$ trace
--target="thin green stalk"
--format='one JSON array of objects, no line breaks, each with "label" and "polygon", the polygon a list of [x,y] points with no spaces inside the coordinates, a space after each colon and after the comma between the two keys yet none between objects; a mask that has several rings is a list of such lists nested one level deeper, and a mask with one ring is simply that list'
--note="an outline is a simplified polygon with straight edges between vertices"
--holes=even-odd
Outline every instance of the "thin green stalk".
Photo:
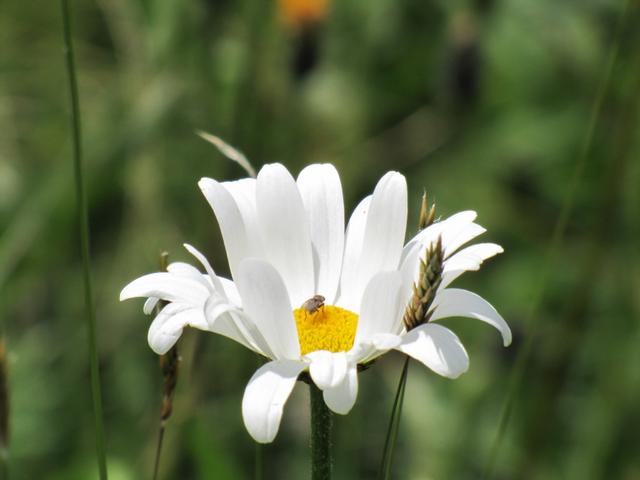
[{"label": "thin green stalk", "polygon": [[393,405],[385,442],[382,459],[378,475],[379,479],[388,480],[391,476],[391,471],[395,446],[398,434],[404,399],[408,375],[409,357],[407,356],[404,363],[396,394]]},{"label": "thin green stalk", "polygon": [[153,475],[152,479],[154,480],[158,479],[159,467],[165,430],[165,424],[162,420],[159,430],[157,443],[156,450],[154,465]]},{"label": "thin green stalk", "polygon": [[254,477],[255,480],[263,480],[263,465],[264,449],[264,445],[256,442],[255,445],[255,454]]},{"label": "thin green stalk", "polygon": [[8,480],[9,476],[9,391],[8,370],[7,353],[4,334],[0,338],[0,480]]},{"label": "thin green stalk", "polygon": [[10,400],[8,370],[8,354],[6,340],[4,315],[2,310],[3,304],[3,296],[0,292],[0,480],[9,480],[9,426]]},{"label": "thin green stalk", "polygon": [[64,52],[68,76],[70,97],[74,171],[81,254],[82,258],[84,288],[90,363],[91,385],[95,431],[96,448],[100,479],[107,480],[107,475],[102,406],[96,337],[95,315],[91,281],[88,217],[86,195],[83,178],[79,98],[76,76],[71,28],[71,18],[68,0],[61,0],[61,6],[63,25],[63,32]]},{"label": "thin green stalk", "polygon": [[607,63],[593,103],[586,132],[570,182],[547,249],[546,260],[539,278],[538,285],[532,303],[525,321],[525,325],[531,328],[523,347],[519,352],[510,377],[507,397],[503,406],[498,424],[498,429],[489,454],[483,478],[487,480],[491,477],[499,449],[510,419],[516,394],[520,386],[540,328],[539,323],[531,321],[537,314],[545,294],[548,280],[556,253],[562,242],[566,231],[567,223],[574,206],[575,194],[583,175],[587,159],[591,150],[594,135],[604,100],[616,61],[618,56],[620,41],[626,18],[626,14],[629,4],[629,0],[624,0],[624,4],[617,24],[615,37],[609,53]]},{"label": "thin green stalk", "polygon": [[312,480],[330,480],[332,471],[331,440],[331,432],[332,422],[331,413],[325,403],[323,397],[322,391],[312,382],[310,382],[311,425],[311,464]]}]

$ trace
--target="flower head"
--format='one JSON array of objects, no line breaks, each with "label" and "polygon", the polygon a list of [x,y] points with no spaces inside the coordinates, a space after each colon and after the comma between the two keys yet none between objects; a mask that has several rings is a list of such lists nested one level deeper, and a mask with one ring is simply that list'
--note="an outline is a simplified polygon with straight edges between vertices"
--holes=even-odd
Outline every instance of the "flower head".
[{"label": "flower head", "polygon": [[[269,359],[251,378],[243,396],[242,411],[246,428],[257,442],[271,442],[277,433],[284,405],[303,370],[322,391],[327,406],[336,413],[347,414],[355,403],[358,387],[358,368],[394,348],[414,358],[439,374],[453,379],[468,370],[469,358],[457,335],[437,322],[446,317],[460,316],[474,318],[494,326],[501,332],[505,346],[511,342],[511,333],[505,321],[487,301],[469,291],[447,287],[463,272],[478,269],[484,260],[502,251],[501,246],[487,242],[460,248],[485,230],[475,223],[476,212],[464,211],[426,227],[404,245],[407,217],[407,187],[403,175],[390,171],[379,181],[373,193],[361,201],[352,214],[345,231],[342,189],[338,172],[330,163],[307,166],[295,180],[282,164],[264,165],[256,178],[221,183],[207,177],[198,183],[214,212],[221,229],[233,281],[217,276],[204,256],[192,247],[185,245],[206,270],[206,274],[185,263],[170,264],[168,271],[139,277],[124,288],[120,298],[148,297],[144,312],[149,313],[159,298],[168,303],[154,320],[149,330],[149,343],[154,352],[164,353],[176,342],[186,325],[224,335]],[[437,276],[437,283],[425,284],[426,275]]]}]

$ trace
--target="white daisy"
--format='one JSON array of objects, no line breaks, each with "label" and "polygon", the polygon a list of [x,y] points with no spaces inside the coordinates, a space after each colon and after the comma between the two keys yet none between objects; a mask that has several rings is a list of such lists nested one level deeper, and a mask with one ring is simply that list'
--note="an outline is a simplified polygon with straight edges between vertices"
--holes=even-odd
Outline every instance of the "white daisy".
[{"label": "white daisy", "polygon": [[[202,254],[190,246],[186,246],[207,271],[206,275],[186,263],[172,263],[166,272],[148,274],[125,286],[120,298],[149,297],[143,310],[149,314],[159,299],[169,302],[152,322],[148,338],[151,348],[160,355],[170,349],[186,325],[224,335],[269,359],[250,379],[241,406],[246,429],[257,442],[270,443],[277,434],[284,406],[300,374],[305,371],[322,391],[327,406],[336,413],[347,414],[355,403],[358,387],[358,367],[394,348],[414,358],[439,374],[453,379],[468,370],[469,358],[457,335],[437,322],[443,318],[458,316],[474,318],[491,324],[501,332],[505,346],[511,342],[511,332],[505,321],[487,301],[469,291],[447,287],[464,271],[477,270],[485,259],[503,251],[499,245],[486,243],[459,248],[486,230],[474,223],[476,212],[464,211],[429,226],[404,245],[407,217],[407,187],[403,175],[390,171],[379,181],[373,193],[360,202],[352,214],[345,233],[342,190],[339,176],[332,164],[312,165],[302,171],[296,181],[282,164],[264,165],[256,178],[222,183],[205,177],[198,183],[214,212],[222,232],[233,281],[218,277]],[[430,321],[407,331],[402,319],[420,271],[420,259],[440,237],[444,256],[442,280],[431,306]],[[312,308],[303,304],[316,295],[324,296],[324,306]]]}]

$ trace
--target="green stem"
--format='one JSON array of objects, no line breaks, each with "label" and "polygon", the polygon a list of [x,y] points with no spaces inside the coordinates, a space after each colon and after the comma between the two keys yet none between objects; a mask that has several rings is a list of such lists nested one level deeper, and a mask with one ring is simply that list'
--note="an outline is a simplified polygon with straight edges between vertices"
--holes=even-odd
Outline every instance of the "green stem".
[{"label": "green stem", "polygon": [[332,469],[331,444],[330,440],[332,420],[330,412],[324,401],[322,392],[311,381],[310,386],[311,420],[311,445],[312,467],[312,480],[330,480]]},{"label": "green stem", "polygon": [[255,447],[255,455],[254,476],[254,480],[263,480],[263,461],[264,445],[256,442]]},{"label": "green stem", "polygon": [[71,120],[73,147],[73,157],[79,233],[83,270],[83,276],[90,362],[91,387],[92,393],[96,448],[100,479],[107,480],[107,475],[100,379],[96,341],[95,315],[91,282],[90,267],[89,234],[87,204],[83,178],[80,119],[79,98],[76,76],[71,28],[70,8],[67,0],[61,0],[61,6],[63,25],[63,33],[64,51],[68,76],[71,108]]},{"label": "green stem", "polygon": [[159,429],[154,465],[153,475],[152,479],[157,480],[159,472],[159,465],[162,449],[164,437],[165,429],[165,423],[162,419]]},{"label": "green stem", "polygon": [[408,375],[409,357],[407,356],[404,363],[396,394],[394,401],[387,431],[382,460],[377,478],[386,480],[390,478],[393,458],[393,454],[398,434],[403,405],[406,386]]}]

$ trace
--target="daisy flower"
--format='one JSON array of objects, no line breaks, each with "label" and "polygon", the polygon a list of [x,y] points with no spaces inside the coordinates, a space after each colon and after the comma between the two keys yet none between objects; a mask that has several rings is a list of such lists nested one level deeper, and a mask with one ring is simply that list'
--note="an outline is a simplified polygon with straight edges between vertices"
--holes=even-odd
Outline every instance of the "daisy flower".
[{"label": "daisy flower", "polygon": [[[305,371],[322,391],[325,404],[335,413],[347,414],[354,405],[358,389],[358,369],[393,348],[407,354],[442,376],[456,378],[469,368],[468,354],[457,336],[438,322],[446,317],[469,317],[488,323],[500,331],[505,346],[511,342],[511,332],[505,321],[487,301],[470,291],[448,287],[464,271],[478,270],[484,260],[502,251],[501,246],[488,242],[460,248],[486,230],[474,222],[476,212],[464,211],[428,226],[404,245],[407,220],[407,188],[404,176],[394,171],[382,176],[372,194],[363,199],[353,211],[345,231],[342,189],[338,172],[331,164],[315,164],[304,168],[296,180],[281,164],[269,164],[262,168],[257,177],[222,183],[205,177],[198,183],[216,217],[221,230],[233,281],[216,275],[206,258],[190,245],[184,245],[205,270],[205,274],[187,263],[172,263],[166,272],[154,273],[137,278],[123,289],[119,298],[148,297],[144,310],[148,315],[159,300],[168,302],[152,322],[147,339],[153,351],[161,355],[173,347],[186,325],[226,336],[269,359],[251,378],[244,393],[242,412],[245,426],[256,442],[270,443],[277,434],[285,404],[300,374]],[[425,256],[437,248],[440,253],[439,284],[432,289],[428,312],[419,312],[425,319],[405,325],[402,317],[416,307],[412,297],[419,291]]]}]

